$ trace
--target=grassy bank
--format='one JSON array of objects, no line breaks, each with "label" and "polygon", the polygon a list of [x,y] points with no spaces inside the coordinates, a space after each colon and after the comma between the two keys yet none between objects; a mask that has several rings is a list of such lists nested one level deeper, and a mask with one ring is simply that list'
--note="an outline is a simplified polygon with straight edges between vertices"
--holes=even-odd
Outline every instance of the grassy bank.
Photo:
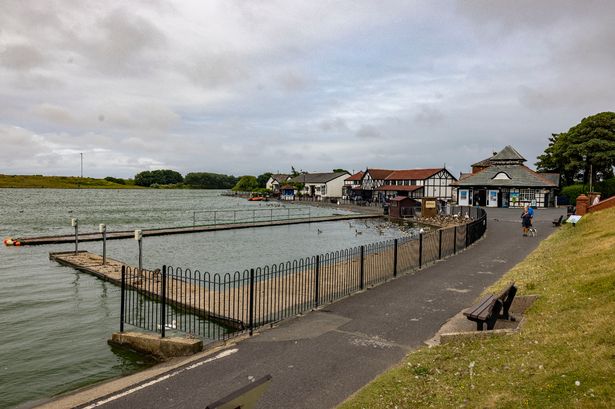
[{"label": "grassy bank", "polygon": [[503,277],[490,291],[502,288],[513,279],[519,286],[519,295],[536,294],[540,296],[528,312],[523,330],[513,335],[422,349],[408,355],[400,365],[379,377],[344,404],[340,408],[405,408],[428,407],[444,408],[455,407],[482,408],[603,408],[615,406],[615,289],[615,208],[586,216],[575,228],[567,225],[543,242],[532,254]]},{"label": "grassy bank", "polygon": [[142,188],[130,183],[122,184],[102,179],[88,178],[57,176],[25,175],[4,175],[0,174],[0,188],[62,188],[64,189],[79,188],[113,189]]}]

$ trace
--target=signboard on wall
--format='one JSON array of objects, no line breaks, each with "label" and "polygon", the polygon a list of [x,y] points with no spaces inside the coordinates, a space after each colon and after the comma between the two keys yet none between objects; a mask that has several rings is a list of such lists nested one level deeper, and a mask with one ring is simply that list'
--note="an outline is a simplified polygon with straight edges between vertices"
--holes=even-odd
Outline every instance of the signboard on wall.
[{"label": "signboard on wall", "polygon": [[437,215],[437,200],[434,198],[423,198],[422,203],[422,210],[421,215],[424,217],[433,217]]}]

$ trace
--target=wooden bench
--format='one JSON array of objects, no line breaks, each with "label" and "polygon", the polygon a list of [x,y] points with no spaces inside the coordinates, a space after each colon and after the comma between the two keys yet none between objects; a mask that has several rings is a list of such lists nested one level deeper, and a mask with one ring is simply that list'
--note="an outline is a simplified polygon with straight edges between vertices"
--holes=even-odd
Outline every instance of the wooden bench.
[{"label": "wooden bench", "polygon": [[564,216],[563,215],[559,215],[561,216],[557,219],[553,220],[552,224],[553,222],[554,227],[558,227],[561,226],[562,221]]},{"label": "wooden bench", "polygon": [[498,295],[491,294],[484,297],[475,305],[463,311],[468,320],[477,322],[477,330],[482,331],[485,323],[487,324],[487,329],[491,331],[494,327],[497,319],[503,319],[515,321],[514,317],[510,315],[509,310],[517,291],[517,289],[512,282],[507,288]]}]

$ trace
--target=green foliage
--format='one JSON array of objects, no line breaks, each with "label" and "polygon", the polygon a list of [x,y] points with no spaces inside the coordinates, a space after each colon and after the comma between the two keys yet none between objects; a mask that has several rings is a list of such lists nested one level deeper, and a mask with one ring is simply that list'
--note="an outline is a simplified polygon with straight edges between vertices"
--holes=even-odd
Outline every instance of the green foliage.
[{"label": "green foliage", "polygon": [[110,177],[112,176],[108,176],[103,179],[105,180],[113,183],[122,184],[122,185],[126,184],[125,180],[120,178]]},{"label": "green foliage", "polygon": [[233,188],[232,190],[235,191],[251,192],[259,188],[258,179],[254,176],[242,176]]},{"label": "green foliage", "polygon": [[237,183],[238,179],[232,175],[228,175],[204,172],[194,172],[187,174],[184,181],[186,185],[192,188],[205,189],[231,189]]},{"label": "green foliage", "polygon": [[266,188],[266,184],[269,179],[272,175],[272,173],[271,172],[267,172],[258,176],[257,179],[260,188]]},{"label": "green foliage", "polygon": [[100,189],[113,189],[136,188],[132,180],[124,181],[125,184],[113,182],[106,179],[84,178],[76,177],[54,176],[30,175],[0,175],[0,188],[44,188],[67,189],[85,188]]},{"label": "green foliage", "polygon": [[[582,193],[586,194],[589,190],[589,184],[574,184],[562,188],[561,192],[561,196],[565,196],[569,199],[569,203],[575,204],[576,198]],[[601,193],[601,198],[604,199],[615,195],[615,177],[601,182],[595,183],[592,188],[593,191]]]},{"label": "green foliage", "polygon": [[333,169],[332,172],[338,173],[343,172],[350,173],[350,172],[344,169],[340,168],[335,168],[337,169]]},{"label": "green foliage", "polygon": [[580,184],[574,184],[565,187],[561,189],[560,195],[568,198],[568,203],[571,204],[577,203],[576,202],[577,197],[583,193],[587,193],[586,185]]},{"label": "green foliage", "polygon": [[519,289],[518,297],[534,294],[539,297],[523,315],[524,323],[520,331],[501,336],[465,338],[412,352],[399,364],[379,377],[341,405],[340,409],[369,408],[611,408],[615,394],[615,384],[612,380],[615,372],[615,338],[613,334],[612,318],[615,311],[615,272],[613,268],[615,261],[615,208],[587,214],[575,227],[564,225],[542,242],[533,253],[507,273],[489,292],[496,293],[513,280]]},{"label": "green foliage", "polygon": [[167,169],[160,169],[156,170],[150,171],[145,171],[138,173],[135,177],[135,184],[142,186],[148,187],[154,184],[160,185],[164,185],[175,184],[183,182],[183,177],[179,172]]},{"label": "green foliage", "polygon": [[267,196],[271,194],[271,190],[266,188],[264,188],[260,187],[252,191],[255,193],[256,193],[260,194],[264,196]]},{"label": "green foliage", "polygon": [[559,172],[563,178],[564,185],[572,184],[581,175],[584,183],[588,183],[591,171],[593,179],[613,177],[613,166],[615,166],[615,112],[604,112],[583,119],[579,124],[571,128],[566,133],[553,134],[549,141],[549,146],[545,149],[545,153],[539,156],[536,165],[539,171]]}]

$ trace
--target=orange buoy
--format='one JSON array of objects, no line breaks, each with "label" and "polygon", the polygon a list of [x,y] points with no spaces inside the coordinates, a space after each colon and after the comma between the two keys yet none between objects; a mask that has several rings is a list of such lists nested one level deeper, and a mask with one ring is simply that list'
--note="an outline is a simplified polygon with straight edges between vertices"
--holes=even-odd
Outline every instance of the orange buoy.
[{"label": "orange buoy", "polygon": [[14,246],[21,246],[21,243],[18,241],[16,241],[12,244],[14,244]]}]

